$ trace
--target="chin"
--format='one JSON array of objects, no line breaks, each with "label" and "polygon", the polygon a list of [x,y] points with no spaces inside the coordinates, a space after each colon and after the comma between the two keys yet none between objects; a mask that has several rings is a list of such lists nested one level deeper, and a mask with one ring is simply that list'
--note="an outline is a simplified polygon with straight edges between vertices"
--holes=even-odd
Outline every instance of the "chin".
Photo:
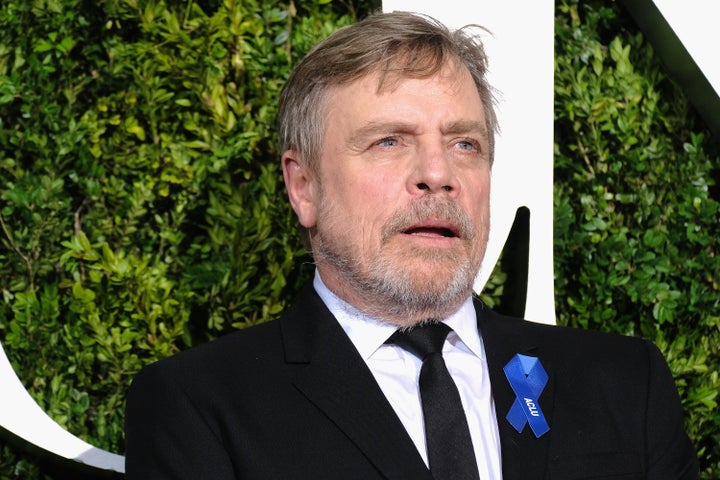
[{"label": "chin", "polygon": [[432,319],[443,319],[456,312],[472,293],[472,278],[468,281],[466,275],[440,275],[436,272],[428,270],[421,272],[413,272],[407,269],[402,276],[395,277],[391,280],[375,284],[375,297],[376,315],[390,323],[403,327],[408,327]]}]

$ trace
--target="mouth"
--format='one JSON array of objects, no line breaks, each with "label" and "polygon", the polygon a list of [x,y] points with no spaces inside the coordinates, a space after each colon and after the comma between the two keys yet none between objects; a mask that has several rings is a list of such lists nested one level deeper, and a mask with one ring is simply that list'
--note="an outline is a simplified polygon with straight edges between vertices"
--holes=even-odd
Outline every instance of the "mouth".
[{"label": "mouth", "polygon": [[403,230],[402,233],[407,235],[437,238],[459,238],[459,232],[458,228],[448,222],[434,221],[429,221],[421,224],[415,225]]}]

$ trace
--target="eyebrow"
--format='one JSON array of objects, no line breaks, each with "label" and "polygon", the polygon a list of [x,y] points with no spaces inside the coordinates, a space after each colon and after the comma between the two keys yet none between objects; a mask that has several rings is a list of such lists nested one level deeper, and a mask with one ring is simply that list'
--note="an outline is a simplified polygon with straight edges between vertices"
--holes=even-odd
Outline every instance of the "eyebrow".
[{"label": "eyebrow", "polygon": [[443,134],[472,134],[479,135],[484,139],[488,138],[486,123],[480,121],[464,120],[459,120],[457,121],[441,125],[441,130]]},{"label": "eyebrow", "polygon": [[[418,126],[412,123],[397,121],[378,121],[369,123],[352,132],[349,136],[350,143],[364,142],[368,137],[372,137],[378,134],[389,134],[408,133],[412,134],[418,130]],[[480,135],[483,140],[488,138],[486,126],[484,122],[471,120],[458,120],[441,125],[441,132],[446,135],[449,134],[471,134]]]},{"label": "eyebrow", "polygon": [[377,122],[371,122],[355,130],[350,134],[349,139],[351,143],[362,142],[369,137],[374,137],[375,135],[382,134],[412,133],[417,130],[417,126],[407,122],[393,121],[385,122],[379,121]]}]

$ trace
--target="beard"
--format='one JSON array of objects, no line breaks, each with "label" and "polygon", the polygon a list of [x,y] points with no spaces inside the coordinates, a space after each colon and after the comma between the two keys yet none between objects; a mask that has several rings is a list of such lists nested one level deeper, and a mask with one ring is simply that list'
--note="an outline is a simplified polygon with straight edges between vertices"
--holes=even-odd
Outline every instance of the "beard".
[{"label": "beard", "polygon": [[[344,290],[350,290],[357,301],[350,303],[367,315],[400,327],[408,327],[445,318],[457,310],[472,293],[472,286],[479,269],[487,240],[487,219],[483,218],[477,231],[469,216],[451,199],[425,196],[416,201],[405,211],[397,212],[386,221],[381,230],[380,247],[374,255],[362,254],[363,250],[355,245],[346,225],[345,219],[321,196],[318,224],[326,226],[314,232],[313,251],[316,262],[331,265],[341,278]],[[457,235],[462,243],[459,248],[441,249],[394,242],[402,232],[431,218],[448,221],[458,229]]]}]

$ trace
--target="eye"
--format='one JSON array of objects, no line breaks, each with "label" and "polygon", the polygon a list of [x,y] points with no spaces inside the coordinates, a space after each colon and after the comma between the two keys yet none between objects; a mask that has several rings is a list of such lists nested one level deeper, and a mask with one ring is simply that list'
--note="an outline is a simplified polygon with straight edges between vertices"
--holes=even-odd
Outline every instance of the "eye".
[{"label": "eye", "polygon": [[458,148],[465,151],[471,152],[475,152],[479,151],[479,147],[478,143],[472,140],[460,140],[455,144],[457,148]]},{"label": "eye", "polygon": [[380,147],[394,147],[399,145],[399,141],[398,138],[394,137],[386,137],[376,142],[374,145]]}]

